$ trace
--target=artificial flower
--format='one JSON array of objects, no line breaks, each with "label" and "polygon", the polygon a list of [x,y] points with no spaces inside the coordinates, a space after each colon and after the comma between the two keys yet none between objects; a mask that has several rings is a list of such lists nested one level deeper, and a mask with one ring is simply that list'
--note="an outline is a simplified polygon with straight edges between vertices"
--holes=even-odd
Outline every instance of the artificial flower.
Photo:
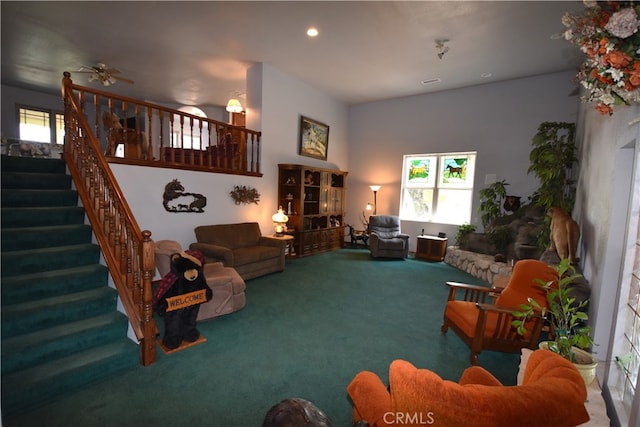
[{"label": "artificial flower", "polygon": [[604,28],[616,37],[623,38],[627,38],[636,33],[640,24],[636,11],[631,6],[622,10],[615,12],[609,19]]},{"label": "artificial flower", "polygon": [[602,1],[584,0],[585,11],[575,14],[567,13],[563,15],[562,22],[566,29],[563,35],[566,40],[575,45],[585,54],[586,58],[577,75],[577,79],[588,90],[588,95],[582,97],[582,102],[596,102],[595,108],[603,115],[613,115],[613,105],[640,103],[640,33],[640,20],[638,16],[640,6],[634,1]]}]

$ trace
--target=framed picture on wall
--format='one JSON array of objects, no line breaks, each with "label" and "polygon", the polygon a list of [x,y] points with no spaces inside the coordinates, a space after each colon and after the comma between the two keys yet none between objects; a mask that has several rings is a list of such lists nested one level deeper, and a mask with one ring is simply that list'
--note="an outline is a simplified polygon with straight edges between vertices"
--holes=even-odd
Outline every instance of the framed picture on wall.
[{"label": "framed picture on wall", "polygon": [[300,155],[323,160],[327,159],[328,146],[329,126],[319,122],[303,116],[301,116],[299,153]]}]

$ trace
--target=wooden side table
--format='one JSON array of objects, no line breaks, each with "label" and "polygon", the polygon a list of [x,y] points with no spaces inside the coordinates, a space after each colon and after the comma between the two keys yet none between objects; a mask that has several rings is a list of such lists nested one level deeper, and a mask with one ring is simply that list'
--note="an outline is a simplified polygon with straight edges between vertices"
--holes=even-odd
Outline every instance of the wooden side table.
[{"label": "wooden side table", "polygon": [[284,234],[280,236],[276,235],[271,236],[274,238],[280,239],[285,241],[285,256],[286,258],[290,258],[296,255],[295,252],[293,243],[294,239],[294,235]]},{"label": "wooden side table", "polygon": [[417,236],[417,243],[415,255],[415,258],[423,259],[431,261],[443,261],[445,257],[448,239],[435,236],[424,235],[422,236]]}]

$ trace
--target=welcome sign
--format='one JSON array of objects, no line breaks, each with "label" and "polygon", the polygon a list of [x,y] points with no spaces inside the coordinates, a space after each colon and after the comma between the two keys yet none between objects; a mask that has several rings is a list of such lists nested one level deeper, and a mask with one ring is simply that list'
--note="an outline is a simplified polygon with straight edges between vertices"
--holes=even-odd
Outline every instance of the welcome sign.
[{"label": "welcome sign", "polygon": [[207,290],[203,289],[188,293],[168,298],[167,299],[167,312],[176,310],[199,304],[206,302],[206,291]]}]

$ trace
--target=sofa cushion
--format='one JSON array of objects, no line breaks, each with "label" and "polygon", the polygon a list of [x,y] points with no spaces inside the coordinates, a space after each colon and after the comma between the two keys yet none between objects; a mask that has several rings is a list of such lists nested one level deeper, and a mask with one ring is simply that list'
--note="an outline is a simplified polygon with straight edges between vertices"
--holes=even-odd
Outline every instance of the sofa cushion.
[{"label": "sofa cushion", "polygon": [[539,279],[545,282],[553,281],[557,281],[558,276],[556,271],[550,266],[537,260],[531,259],[528,259],[519,261],[515,264],[511,279],[506,287],[497,299],[495,304],[506,307],[512,307],[516,308],[530,297],[533,298],[543,307],[547,307],[546,293],[537,281]]},{"label": "sofa cushion", "polygon": [[375,234],[381,239],[391,239],[396,237],[399,233],[396,231],[376,231]]},{"label": "sofa cushion", "polygon": [[195,232],[196,238],[199,243],[206,243],[226,247],[232,249],[248,247],[257,245],[261,235],[261,231],[257,222],[245,222],[247,223],[206,225],[208,226],[199,226],[195,228]]},{"label": "sofa cushion", "polygon": [[234,262],[235,266],[240,266],[274,258],[278,258],[281,254],[281,250],[279,247],[267,246],[254,246],[250,247],[239,248],[234,251]]},{"label": "sofa cushion", "polygon": [[[405,240],[401,238],[392,237],[383,239],[378,241],[378,249],[397,250],[403,250],[405,246]],[[393,234],[396,235],[396,233]]]}]

